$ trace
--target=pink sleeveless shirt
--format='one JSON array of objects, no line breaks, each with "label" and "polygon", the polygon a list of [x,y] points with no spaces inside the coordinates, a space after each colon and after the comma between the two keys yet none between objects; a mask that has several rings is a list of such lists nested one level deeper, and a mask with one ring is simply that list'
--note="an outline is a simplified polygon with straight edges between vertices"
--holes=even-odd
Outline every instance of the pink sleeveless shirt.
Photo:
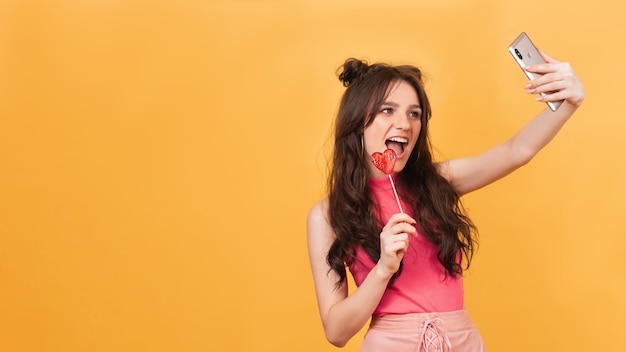
[{"label": "pink sleeveless shirt", "polygon": [[[437,246],[420,234],[418,229],[418,238],[410,237],[409,247],[403,259],[403,269],[391,287],[387,288],[379,304],[372,315],[381,316],[391,314],[422,313],[429,312],[445,312],[463,309],[463,281],[461,275],[454,278],[445,275],[445,270],[437,258]],[[369,188],[375,204],[374,212],[382,228],[392,214],[399,213],[399,209],[388,177],[374,178],[369,180]],[[349,268],[357,285],[359,287],[365,278],[375,265],[363,249],[359,246],[356,259]],[[410,205],[402,202],[402,209],[414,218],[415,213]]]}]

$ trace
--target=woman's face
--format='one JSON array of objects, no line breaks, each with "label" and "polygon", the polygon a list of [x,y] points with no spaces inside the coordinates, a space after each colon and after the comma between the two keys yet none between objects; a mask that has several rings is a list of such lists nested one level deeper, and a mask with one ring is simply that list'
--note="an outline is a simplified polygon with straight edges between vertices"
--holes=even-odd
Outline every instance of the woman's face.
[{"label": "woman's face", "polygon": [[379,108],[371,124],[364,129],[363,140],[371,177],[385,177],[384,173],[379,170],[369,161],[372,153],[377,152],[382,152],[388,148],[393,149],[398,157],[393,172],[399,172],[404,168],[420,134],[422,109],[415,89],[408,83],[404,81],[390,83],[388,96]]}]

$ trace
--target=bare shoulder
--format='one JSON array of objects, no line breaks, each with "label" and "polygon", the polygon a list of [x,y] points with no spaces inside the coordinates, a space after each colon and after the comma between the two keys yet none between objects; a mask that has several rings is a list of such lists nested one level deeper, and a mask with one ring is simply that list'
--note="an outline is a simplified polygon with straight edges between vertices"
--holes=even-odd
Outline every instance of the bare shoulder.
[{"label": "bare shoulder", "polygon": [[307,222],[307,236],[310,250],[316,248],[321,251],[327,251],[335,237],[329,221],[328,214],[329,206],[327,198],[324,198],[312,206],[308,213]]},{"label": "bare shoulder", "polygon": [[314,222],[318,222],[322,221],[324,222],[328,222],[328,199],[324,198],[313,205],[310,209],[308,215],[308,219],[307,217],[309,223]]}]

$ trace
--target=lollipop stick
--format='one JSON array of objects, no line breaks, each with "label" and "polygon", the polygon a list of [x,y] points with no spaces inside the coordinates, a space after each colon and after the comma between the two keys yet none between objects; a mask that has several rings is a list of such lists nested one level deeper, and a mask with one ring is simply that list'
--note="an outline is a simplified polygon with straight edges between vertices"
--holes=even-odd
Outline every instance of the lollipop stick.
[{"label": "lollipop stick", "polygon": [[400,213],[404,213],[402,207],[396,190],[395,185],[393,181],[392,176],[389,174],[388,176],[396,199],[400,212]]},{"label": "lollipop stick", "polygon": [[396,160],[396,155],[393,149],[387,148],[383,153],[377,152],[372,153],[371,159],[376,168],[388,175],[400,212],[400,213],[404,213],[397,193],[393,179],[391,175],[393,171]]}]

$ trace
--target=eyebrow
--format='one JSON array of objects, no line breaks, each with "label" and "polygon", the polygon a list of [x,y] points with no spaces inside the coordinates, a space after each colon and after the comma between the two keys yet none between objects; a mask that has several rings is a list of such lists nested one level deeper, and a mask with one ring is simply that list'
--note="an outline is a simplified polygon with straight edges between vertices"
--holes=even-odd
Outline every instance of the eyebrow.
[{"label": "eyebrow", "polygon": [[[383,102],[382,105],[387,105],[395,107],[397,107],[400,105],[394,102]],[[421,106],[418,104],[411,104],[409,107],[409,108],[414,109],[421,109]]]}]

